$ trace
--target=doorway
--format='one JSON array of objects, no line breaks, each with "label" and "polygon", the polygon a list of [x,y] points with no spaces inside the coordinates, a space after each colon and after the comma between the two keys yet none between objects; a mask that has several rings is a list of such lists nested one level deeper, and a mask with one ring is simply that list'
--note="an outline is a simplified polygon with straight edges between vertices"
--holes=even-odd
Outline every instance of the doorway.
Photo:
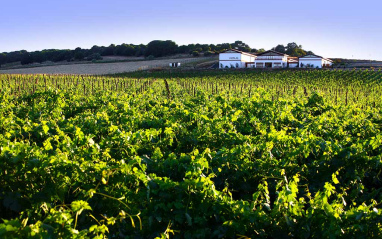
[{"label": "doorway", "polygon": [[265,63],[265,68],[272,68],[272,63]]}]

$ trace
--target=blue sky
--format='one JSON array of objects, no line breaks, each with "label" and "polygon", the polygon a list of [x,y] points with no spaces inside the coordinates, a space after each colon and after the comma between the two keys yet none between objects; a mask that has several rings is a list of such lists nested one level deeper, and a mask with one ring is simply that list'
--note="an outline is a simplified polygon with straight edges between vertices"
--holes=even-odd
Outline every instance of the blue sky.
[{"label": "blue sky", "polygon": [[0,0],[0,52],[5,52],[24,49],[30,51],[46,49],[74,49],[75,47],[90,48],[94,45],[104,46],[123,43],[146,44],[152,40],[174,40],[177,44],[204,43],[216,44],[241,40],[254,48],[268,48],[294,41],[306,49],[327,57],[339,57],[382,60],[382,49],[379,45],[382,41],[382,1],[372,0],[355,1],[351,0],[283,0],[262,1],[252,0],[223,0],[163,1],[81,0],[50,1],[46,0]]}]

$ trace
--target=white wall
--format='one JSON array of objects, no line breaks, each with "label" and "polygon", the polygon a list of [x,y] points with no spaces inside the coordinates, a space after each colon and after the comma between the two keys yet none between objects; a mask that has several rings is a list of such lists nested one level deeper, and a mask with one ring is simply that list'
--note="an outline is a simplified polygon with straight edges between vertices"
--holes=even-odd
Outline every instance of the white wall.
[{"label": "white wall", "polygon": [[238,66],[235,64],[238,64],[240,69],[242,67],[241,60],[241,54],[239,53],[220,53],[219,56],[219,68],[232,68],[232,67],[236,68]]},{"label": "white wall", "polygon": [[[287,62],[285,62],[281,60],[260,60],[256,59],[255,62],[256,63],[263,63],[265,68],[265,63],[272,63],[272,67],[274,67],[274,63],[280,63],[280,66],[283,67],[287,67]],[[285,63],[285,65],[282,64]]]},{"label": "white wall", "polygon": [[254,62],[255,61],[255,57],[254,56],[250,56],[248,55],[242,54],[241,59],[243,62]]},{"label": "white wall", "polygon": [[237,61],[241,61],[242,54],[238,53],[220,53],[219,56],[219,61],[222,60],[228,60],[232,61],[236,60]]},{"label": "white wall", "polygon": [[255,58],[255,56],[245,55],[247,54],[235,53],[220,53],[219,56],[219,68],[244,68],[246,67],[245,63],[248,62],[254,62]]},{"label": "white wall", "polygon": [[260,60],[276,60],[274,61],[278,60],[282,60],[285,58],[282,56],[258,56],[257,59]]},{"label": "white wall", "polygon": [[228,68],[226,67],[231,68],[237,68],[237,64],[238,66],[238,68],[245,68],[245,62],[237,61],[219,61],[219,68]]},{"label": "white wall", "polygon": [[275,64],[273,63],[280,63],[280,65],[276,67],[280,67],[285,68],[287,67],[287,56],[258,56],[255,61],[255,63],[272,63],[272,67],[275,67]]},{"label": "white wall", "polygon": [[312,59],[314,58],[307,59],[301,58],[300,57],[299,62],[301,68],[301,62],[304,65],[303,68],[307,66],[308,64],[312,66],[310,67],[317,68],[315,67],[322,68],[323,62],[324,61],[320,58]]}]

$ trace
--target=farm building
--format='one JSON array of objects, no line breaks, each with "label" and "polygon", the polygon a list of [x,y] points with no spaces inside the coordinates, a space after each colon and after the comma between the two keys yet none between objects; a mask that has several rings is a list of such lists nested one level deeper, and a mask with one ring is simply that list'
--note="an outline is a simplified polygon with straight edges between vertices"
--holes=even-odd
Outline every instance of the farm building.
[{"label": "farm building", "polygon": [[219,68],[246,68],[250,65],[252,64],[253,66],[256,57],[255,55],[237,50],[233,49],[232,49],[219,54]]},{"label": "farm building", "polygon": [[305,55],[307,56],[300,57],[299,60],[300,67],[308,67],[317,68],[330,67],[333,63],[333,61],[329,59],[316,55]]},{"label": "farm building", "polygon": [[292,57],[288,56],[287,67],[288,68],[295,68],[299,66],[299,58],[297,57]]},{"label": "farm building", "polygon": [[332,60],[325,58],[315,55],[309,55],[302,57],[292,57],[286,54],[282,53],[272,50],[267,51],[255,55],[237,50],[231,49],[219,54],[219,68],[285,68],[308,67],[317,68],[328,67],[332,65]]},{"label": "farm building", "polygon": [[257,56],[255,63],[255,67],[258,68],[283,68],[287,67],[288,59],[288,55],[271,50],[255,55]]},{"label": "farm building", "polygon": [[172,67],[180,67],[181,65],[181,63],[179,62],[172,62],[174,63],[169,63],[169,66]]}]

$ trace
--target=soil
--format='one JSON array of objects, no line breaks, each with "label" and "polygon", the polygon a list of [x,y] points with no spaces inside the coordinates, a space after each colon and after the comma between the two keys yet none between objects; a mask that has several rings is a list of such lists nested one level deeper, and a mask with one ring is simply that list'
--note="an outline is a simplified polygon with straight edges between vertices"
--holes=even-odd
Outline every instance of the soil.
[{"label": "soil", "polygon": [[147,61],[125,62],[101,63],[76,64],[70,65],[62,65],[46,66],[27,68],[14,69],[4,70],[0,70],[0,74],[81,74],[98,75],[118,73],[129,72],[140,70],[143,70],[161,67],[168,67],[170,63],[175,62],[179,62],[182,64],[188,64],[194,62],[198,62],[202,60],[208,61],[212,58],[205,57],[200,57],[192,58],[168,59],[153,60]]}]

